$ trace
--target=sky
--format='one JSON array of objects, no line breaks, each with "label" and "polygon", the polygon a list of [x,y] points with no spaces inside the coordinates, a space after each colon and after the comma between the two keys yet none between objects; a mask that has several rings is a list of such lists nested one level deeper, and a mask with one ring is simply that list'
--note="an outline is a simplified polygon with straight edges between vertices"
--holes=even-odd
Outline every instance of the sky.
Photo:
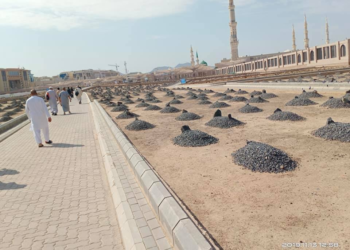
[{"label": "sky", "polygon": [[[87,69],[106,70],[115,68],[109,64],[117,64],[121,66],[119,70],[124,73],[124,61],[127,62],[129,72],[148,72],[156,67],[163,66],[173,67],[180,63],[190,62],[190,45],[198,52],[200,61],[204,60],[211,66],[225,58],[230,58],[230,40],[228,0],[27,0],[0,0],[0,49],[0,68],[24,67],[31,70],[35,76],[53,76],[65,71]],[[350,36],[350,0],[235,0],[240,56],[281,52],[292,48],[292,24],[295,28],[298,49],[303,49],[304,29],[304,14],[307,14],[310,46],[325,44],[325,19],[328,18],[331,42],[344,40]]]}]

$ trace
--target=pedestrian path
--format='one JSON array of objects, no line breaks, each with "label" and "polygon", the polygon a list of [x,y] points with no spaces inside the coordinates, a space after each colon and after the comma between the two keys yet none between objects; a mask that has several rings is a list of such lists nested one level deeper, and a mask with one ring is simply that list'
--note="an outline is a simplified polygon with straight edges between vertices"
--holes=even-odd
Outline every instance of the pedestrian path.
[{"label": "pedestrian path", "polygon": [[10,250],[15,249],[94,249],[119,250],[124,249],[122,242],[113,204],[108,186],[98,142],[95,135],[95,128],[92,113],[85,95],[81,106],[74,98],[71,104],[72,115],[63,115],[59,106],[59,116],[54,116],[50,128],[51,139],[55,144],[38,148],[28,125],[16,133],[0,143],[0,249]]}]

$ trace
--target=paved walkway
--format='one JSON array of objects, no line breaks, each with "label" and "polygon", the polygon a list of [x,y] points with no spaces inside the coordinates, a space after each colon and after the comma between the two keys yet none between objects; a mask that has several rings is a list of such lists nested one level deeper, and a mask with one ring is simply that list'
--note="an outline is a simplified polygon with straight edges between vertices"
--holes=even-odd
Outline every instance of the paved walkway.
[{"label": "paved walkway", "polygon": [[4,141],[0,143],[0,249],[85,249],[104,249],[108,250],[123,249],[121,238],[101,156],[98,143],[95,137],[95,128],[90,107],[86,100],[79,106],[75,100],[71,104],[72,115],[62,116],[62,109],[50,125],[51,138],[55,144],[39,149],[37,146],[28,125]]}]

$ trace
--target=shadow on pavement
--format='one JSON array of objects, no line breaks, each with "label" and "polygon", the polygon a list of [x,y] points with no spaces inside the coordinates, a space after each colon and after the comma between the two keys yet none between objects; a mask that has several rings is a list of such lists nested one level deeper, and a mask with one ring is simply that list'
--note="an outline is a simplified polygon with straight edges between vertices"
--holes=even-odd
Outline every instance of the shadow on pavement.
[{"label": "shadow on pavement", "polygon": [[4,183],[0,181],[0,192],[1,190],[5,190],[18,189],[24,188],[28,185],[23,185],[17,184],[14,182],[8,183]]},{"label": "shadow on pavement", "polygon": [[3,168],[5,169],[1,169],[0,172],[0,176],[11,175],[15,175],[20,173],[16,170],[14,170]]},{"label": "shadow on pavement", "polygon": [[60,143],[53,143],[53,144],[49,146],[45,145],[44,149],[45,148],[69,148],[80,147],[84,147],[84,145],[76,144]]}]

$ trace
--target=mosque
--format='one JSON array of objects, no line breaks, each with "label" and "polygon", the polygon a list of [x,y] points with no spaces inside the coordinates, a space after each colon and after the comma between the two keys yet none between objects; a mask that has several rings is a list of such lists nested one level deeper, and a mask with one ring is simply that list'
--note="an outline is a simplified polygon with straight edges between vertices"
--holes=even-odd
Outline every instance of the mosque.
[{"label": "mosque", "polygon": [[326,20],[326,44],[312,47],[309,46],[308,27],[306,16],[305,15],[304,30],[304,50],[297,50],[295,39],[295,31],[293,26],[292,35],[293,42],[291,51],[280,53],[267,54],[254,56],[239,57],[239,49],[238,51],[239,42],[237,34],[237,23],[235,13],[235,6],[233,0],[229,0],[230,22],[230,33],[231,59],[224,59],[219,63],[215,64],[215,75],[261,72],[287,70],[312,67],[345,66],[350,66],[349,50],[350,44],[350,39],[330,43],[328,20]]}]

